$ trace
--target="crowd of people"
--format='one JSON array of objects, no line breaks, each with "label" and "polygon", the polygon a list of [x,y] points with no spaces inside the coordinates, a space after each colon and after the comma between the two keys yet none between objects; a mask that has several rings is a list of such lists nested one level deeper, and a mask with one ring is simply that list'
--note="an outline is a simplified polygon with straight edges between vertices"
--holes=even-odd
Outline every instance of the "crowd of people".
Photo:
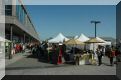
[{"label": "crowd of people", "polygon": [[44,59],[45,61],[53,64],[62,64],[63,62],[62,56],[63,57],[65,52],[65,48],[66,46],[62,44],[54,44],[48,45],[48,43],[46,42],[42,42],[41,45],[35,44],[32,46],[31,51],[32,49],[32,54],[38,58],[40,60]]},{"label": "crowd of people", "polygon": [[[40,44],[26,44],[18,43],[14,44],[12,51],[12,54],[20,53],[24,53],[25,51],[25,49],[27,49],[31,50],[32,55],[37,57],[39,61],[43,60],[50,63],[54,64],[58,65],[56,64],[61,64],[67,62],[72,62],[77,63],[79,61],[79,57],[81,58],[83,54],[87,54],[87,53],[91,55],[93,54],[94,56],[97,60],[98,65],[100,66],[102,63],[102,59],[104,56],[109,58],[110,64],[112,67],[114,63],[116,64],[118,63],[116,62],[120,62],[120,57],[121,53],[120,46],[115,47],[111,46],[113,47],[109,46],[107,47],[101,46],[97,46],[99,47],[95,50],[97,51],[82,49],[80,49],[76,47],[72,47],[70,48],[64,44],[60,43],[56,44],[58,43],[54,44],[55,43],[51,44],[50,44],[46,41],[44,41]],[[114,60],[114,58],[117,57],[115,63]],[[76,55],[80,55],[78,56],[76,56],[78,58],[75,58],[75,54]]]},{"label": "crowd of people", "polygon": [[17,43],[13,44],[13,46],[11,52],[12,55],[19,53],[24,53],[25,51],[26,45],[22,43]]},{"label": "crowd of people", "polygon": [[[40,43],[42,44],[35,44],[31,46],[31,50],[33,55],[36,56],[41,62],[41,59],[43,59],[47,62],[54,64],[61,64],[65,62],[71,61],[75,63],[76,63],[75,55],[79,54],[81,58],[81,55],[85,54],[89,53],[87,54],[91,54],[98,55],[96,56],[99,67],[102,63],[102,57],[104,57],[104,56],[109,58],[110,64],[112,67],[113,65],[113,64],[118,62],[119,60],[120,62],[120,58],[117,56],[121,55],[121,53],[118,46],[117,48],[116,46],[116,48],[112,46],[113,47],[109,47],[99,46],[98,47],[95,52],[91,50],[85,50],[79,49],[75,47],[73,47],[69,49],[68,49],[66,45],[61,43],[55,44],[49,44],[49,43],[45,41],[45,42]],[[114,63],[114,57],[117,57],[117,59]]]},{"label": "crowd of people", "polygon": [[[117,62],[120,62],[120,57],[121,53],[119,47],[109,46],[105,48],[104,46],[98,46],[97,50],[96,51],[98,62],[99,67],[102,63],[102,57],[106,56],[107,57],[109,58],[110,64],[112,66],[115,64],[113,63],[117,64]],[[116,58],[116,61],[114,61],[114,58]]]}]

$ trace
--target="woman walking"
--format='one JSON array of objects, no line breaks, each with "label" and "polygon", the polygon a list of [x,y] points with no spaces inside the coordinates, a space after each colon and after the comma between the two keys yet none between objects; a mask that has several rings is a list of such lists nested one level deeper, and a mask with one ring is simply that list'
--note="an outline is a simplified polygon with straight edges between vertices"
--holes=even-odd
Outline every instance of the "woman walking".
[{"label": "woman walking", "polygon": [[62,45],[60,43],[59,47],[59,51],[58,58],[58,64],[62,64],[62,53],[63,55],[62,51],[63,53],[62,49]]},{"label": "woman walking", "polygon": [[109,54],[110,61],[110,65],[113,66],[113,59],[115,55],[115,51],[111,48],[110,50],[111,50]]}]

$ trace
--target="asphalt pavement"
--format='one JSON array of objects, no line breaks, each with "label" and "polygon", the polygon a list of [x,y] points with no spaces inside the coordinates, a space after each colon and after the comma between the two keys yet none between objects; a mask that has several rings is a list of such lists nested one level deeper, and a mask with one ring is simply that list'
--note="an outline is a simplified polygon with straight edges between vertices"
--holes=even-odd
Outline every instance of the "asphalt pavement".
[{"label": "asphalt pavement", "polygon": [[[16,56],[13,60],[13,61],[6,60],[7,64],[6,62],[6,75],[116,75],[116,65],[112,66],[109,66],[109,59],[106,57],[103,58],[103,64],[101,66],[91,65],[81,65],[65,64],[65,63],[58,65],[56,65],[42,61],[40,61],[35,57],[34,57],[29,53],[23,53],[25,54],[20,53],[20,55]],[[17,59],[18,58],[20,59]]]}]

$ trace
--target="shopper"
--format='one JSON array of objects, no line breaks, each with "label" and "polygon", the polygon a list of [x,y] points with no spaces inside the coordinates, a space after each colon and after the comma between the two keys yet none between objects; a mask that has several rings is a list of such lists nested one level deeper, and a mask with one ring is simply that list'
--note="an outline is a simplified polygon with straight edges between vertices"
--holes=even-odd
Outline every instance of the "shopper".
[{"label": "shopper", "polygon": [[111,48],[111,50],[109,54],[110,61],[110,65],[113,66],[114,62],[113,64],[113,59],[115,55],[115,51]]},{"label": "shopper", "polygon": [[59,47],[58,56],[58,64],[62,64],[62,58],[63,52],[62,45],[63,44],[59,43]]},{"label": "shopper", "polygon": [[99,67],[102,63],[102,52],[101,47],[98,47],[96,52],[98,57],[98,65]]}]

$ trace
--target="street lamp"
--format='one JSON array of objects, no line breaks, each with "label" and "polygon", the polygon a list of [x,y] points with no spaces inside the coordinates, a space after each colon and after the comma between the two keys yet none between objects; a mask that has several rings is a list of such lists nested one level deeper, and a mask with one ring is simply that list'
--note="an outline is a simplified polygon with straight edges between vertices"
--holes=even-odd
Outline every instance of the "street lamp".
[{"label": "street lamp", "polygon": [[95,24],[95,39],[96,37],[96,24],[101,23],[100,21],[92,21],[90,22]]}]

